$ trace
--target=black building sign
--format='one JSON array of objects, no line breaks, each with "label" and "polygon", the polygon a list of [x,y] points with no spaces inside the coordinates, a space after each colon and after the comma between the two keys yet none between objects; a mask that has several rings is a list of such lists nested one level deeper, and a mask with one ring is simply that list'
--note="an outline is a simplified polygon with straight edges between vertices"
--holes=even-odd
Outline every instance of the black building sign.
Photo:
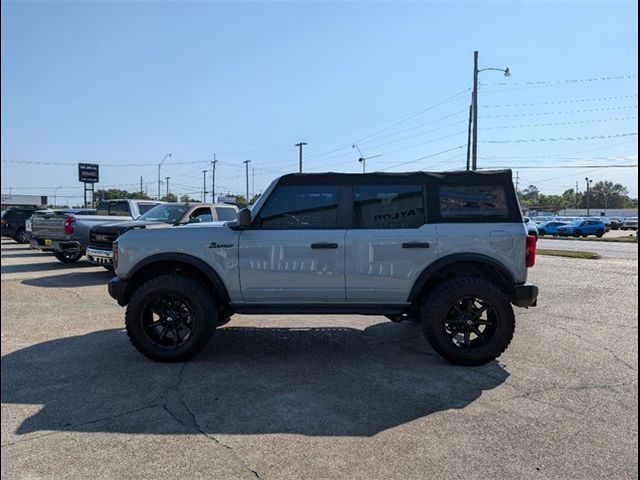
[{"label": "black building sign", "polygon": [[79,171],[79,181],[87,183],[95,183],[99,182],[99,164],[78,163]]}]

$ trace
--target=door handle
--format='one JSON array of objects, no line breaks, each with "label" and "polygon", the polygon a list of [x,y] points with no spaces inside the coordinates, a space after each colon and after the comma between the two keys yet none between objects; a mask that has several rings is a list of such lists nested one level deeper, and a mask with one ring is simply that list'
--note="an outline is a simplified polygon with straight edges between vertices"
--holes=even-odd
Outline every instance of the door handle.
[{"label": "door handle", "polygon": [[313,249],[337,249],[339,244],[335,243],[321,242],[319,243],[313,243],[310,245],[312,250]]},{"label": "door handle", "polygon": [[402,244],[402,248],[429,248],[430,244],[427,242],[408,242]]}]

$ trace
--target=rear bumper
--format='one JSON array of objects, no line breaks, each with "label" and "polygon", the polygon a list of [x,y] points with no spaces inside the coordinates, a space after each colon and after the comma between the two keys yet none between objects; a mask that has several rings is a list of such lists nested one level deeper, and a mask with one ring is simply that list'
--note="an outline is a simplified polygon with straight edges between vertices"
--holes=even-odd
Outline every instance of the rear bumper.
[{"label": "rear bumper", "polygon": [[111,266],[113,265],[113,252],[110,250],[105,250],[88,247],[86,251],[86,256],[88,261],[93,264]]},{"label": "rear bumper", "polygon": [[108,291],[109,295],[117,301],[119,305],[124,306],[126,305],[125,298],[125,294],[128,282],[125,280],[123,280],[116,276],[110,279],[108,283]]},{"label": "rear bumper", "polygon": [[532,284],[520,284],[513,287],[513,293],[511,299],[512,304],[518,307],[531,307],[537,305],[537,299],[539,290],[537,286]]}]

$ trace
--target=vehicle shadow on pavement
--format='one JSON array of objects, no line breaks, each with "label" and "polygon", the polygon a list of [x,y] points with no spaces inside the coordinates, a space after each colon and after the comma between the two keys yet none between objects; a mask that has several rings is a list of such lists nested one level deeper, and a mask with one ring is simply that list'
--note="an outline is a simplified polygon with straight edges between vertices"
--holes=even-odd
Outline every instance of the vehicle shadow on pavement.
[{"label": "vehicle shadow on pavement", "polygon": [[[463,408],[473,402],[485,391],[496,388],[508,378],[508,372],[496,362],[473,368],[457,367],[442,360],[428,347],[416,325],[380,323],[361,330],[350,328],[223,328],[218,331],[207,348],[189,362],[181,364],[160,364],[147,360],[132,348],[123,330],[107,330],[40,343],[2,356],[2,404],[43,405],[38,413],[13,426],[17,436],[42,431],[61,431],[139,433],[175,433],[177,425],[187,433],[226,434],[250,434],[281,433],[330,436],[369,436],[440,411]],[[155,414],[138,417],[137,412],[155,408]],[[151,422],[140,419],[156,418]]]},{"label": "vehicle shadow on pavement", "polygon": [[22,280],[21,283],[28,286],[55,288],[60,287],[64,288],[75,287],[83,287],[101,285],[106,285],[113,274],[107,271],[101,269],[101,271],[81,272],[75,272],[64,274]]},{"label": "vehicle shadow on pavement", "polygon": [[29,252],[21,253],[13,253],[15,249],[10,250],[6,249],[1,252],[1,258],[7,259],[18,258],[22,258],[43,257],[48,256],[53,258],[53,254],[48,252],[42,252],[31,250]]},{"label": "vehicle shadow on pavement", "polygon": [[55,262],[41,263],[34,263],[10,265],[2,265],[0,268],[1,274],[22,273],[37,272],[41,271],[75,269],[92,268],[96,268],[95,266],[87,262],[80,262],[72,264],[66,264],[56,260]]}]

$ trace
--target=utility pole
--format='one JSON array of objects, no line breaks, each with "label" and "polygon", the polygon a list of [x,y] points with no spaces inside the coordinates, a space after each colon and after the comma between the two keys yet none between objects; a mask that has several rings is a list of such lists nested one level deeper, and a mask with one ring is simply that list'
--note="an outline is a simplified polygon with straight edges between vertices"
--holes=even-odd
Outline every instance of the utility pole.
[{"label": "utility pole", "polygon": [[472,170],[477,170],[477,145],[478,141],[477,136],[478,125],[477,127],[478,117],[478,76],[481,71],[492,70],[503,72],[505,77],[509,77],[510,73],[509,68],[504,69],[496,68],[488,68],[478,69],[478,51],[474,51],[474,71],[473,75],[472,108],[472,128],[473,132],[472,151]]},{"label": "utility pole", "polygon": [[516,171],[516,180],[515,184],[516,194],[517,194],[519,186],[519,171]]},{"label": "utility pole", "polygon": [[218,162],[216,158],[216,154],[214,152],[214,159],[215,160],[211,161],[212,167],[212,203],[215,203],[215,177],[216,163]]},{"label": "utility pole", "polygon": [[206,176],[207,170],[204,170],[202,171],[203,175],[203,203],[206,203],[206,192],[207,194],[206,187]]},{"label": "utility pole", "polygon": [[158,165],[158,183],[157,196],[157,200],[160,200],[161,193],[160,192],[160,187],[161,183],[160,176],[160,169],[166,158],[171,158],[171,153],[165,155],[163,159]]},{"label": "utility pole", "polygon": [[256,168],[252,167],[252,184],[251,193],[252,199],[255,195],[255,169]]},{"label": "utility pole", "polygon": [[473,87],[472,99],[473,129],[472,159],[472,170],[476,171],[477,167],[477,98],[478,94],[477,90],[478,86],[478,51],[474,51],[474,64]]},{"label": "utility pole", "polygon": [[589,177],[585,177],[586,185],[587,205],[587,216],[590,216],[590,185],[593,181],[594,180],[587,178]]},{"label": "utility pole", "polygon": [[299,172],[302,173],[302,158],[303,152],[302,154],[303,146],[307,145],[307,143],[305,142],[300,142],[296,144],[293,146],[299,147]]},{"label": "utility pole", "polygon": [[470,170],[470,159],[471,139],[472,127],[473,109],[473,105],[470,105],[469,110],[468,134],[467,150],[466,161],[466,170]]},{"label": "utility pole", "polygon": [[575,207],[577,210],[579,206],[578,197],[579,182],[577,181],[576,180],[575,197]]},{"label": "utility pole", "polygon": [[143,178],[144,177],[140,176],[140,191],[141,199],[144,195],[143,186]]},{"label": "utility pole", "polygon": [[167,176],[166,179],[166,198],[168,202],[169,200],[169,181],[170,177]]},{"label": "utility pole", "polygon": [[249,205],[249,177],[248,166],[251,161],[252,160],[245,160],[244,163],[245,163],[246,175],[246,196],[247,208]]}]

